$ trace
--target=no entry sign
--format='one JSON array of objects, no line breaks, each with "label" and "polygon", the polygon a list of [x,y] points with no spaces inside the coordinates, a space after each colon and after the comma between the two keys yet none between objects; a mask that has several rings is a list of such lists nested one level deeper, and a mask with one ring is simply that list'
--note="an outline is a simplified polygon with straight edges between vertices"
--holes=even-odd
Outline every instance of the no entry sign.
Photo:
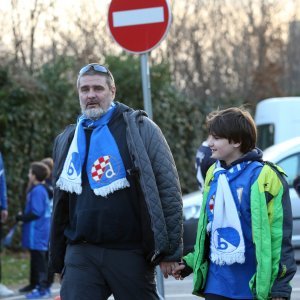
[{"label": "no entry sign", "polygon": [[154,48],[163,40],[168,32],[171,21],[171,17],[170,8],[168,0],[112,0],[109,8],[108,17],[108,23],[110,31],[114,39],[121,47],[127,51],[135,53],[143,53],[151,51]]}]

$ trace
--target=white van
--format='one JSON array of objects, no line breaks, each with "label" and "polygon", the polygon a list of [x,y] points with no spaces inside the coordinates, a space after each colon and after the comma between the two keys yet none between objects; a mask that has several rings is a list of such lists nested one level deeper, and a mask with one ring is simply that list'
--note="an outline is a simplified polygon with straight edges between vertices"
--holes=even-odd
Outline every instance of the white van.
[{"label": "white van", "polygon": [[258,133],[257,146],[263,150],[268,147],[273,145],[295,137],[300,136],[300,97],[281,97],[279,98],[271,98],[263,100],[257,104],[255,116],[255,122],[257,127]]}]

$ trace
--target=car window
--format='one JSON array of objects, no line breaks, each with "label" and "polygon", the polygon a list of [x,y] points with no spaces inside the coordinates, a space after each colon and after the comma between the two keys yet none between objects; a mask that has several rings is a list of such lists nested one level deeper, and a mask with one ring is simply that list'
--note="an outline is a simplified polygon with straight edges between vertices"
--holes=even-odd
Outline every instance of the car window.
[{"label": "car window", "polygon": [[264,124],[262,125],[258,125],[257,128],[258,137],[257,138],[257,146],[261,149],[263,150],[270,146],[272,146],[274,143],[274,132],[275,132],[274,128],[274,124]]},{"label": "car window", "polygon": [[283,168],[288,177],[287,179],[289,186],[292,186],[294,180],[296,176],[300,174],[300,153],[297,153],[297,154],[290,156],[282,160],[277,163],[279,166]]}]

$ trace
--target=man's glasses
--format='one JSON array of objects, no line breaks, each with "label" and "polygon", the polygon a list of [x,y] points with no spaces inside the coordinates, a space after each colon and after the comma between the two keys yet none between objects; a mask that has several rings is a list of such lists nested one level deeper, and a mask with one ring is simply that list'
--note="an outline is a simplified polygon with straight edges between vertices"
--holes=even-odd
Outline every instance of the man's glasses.
[{"label": "man's glasses", "polygon": [[83,67],[79,72],[78,76],[80,77],[84,74],[88,72],[88,71],[92,69],[97,72],[108,75],[112,80],[114,83],[114,79],[110,71],[105,67],[99,64],[95,63],[91,63]]}]

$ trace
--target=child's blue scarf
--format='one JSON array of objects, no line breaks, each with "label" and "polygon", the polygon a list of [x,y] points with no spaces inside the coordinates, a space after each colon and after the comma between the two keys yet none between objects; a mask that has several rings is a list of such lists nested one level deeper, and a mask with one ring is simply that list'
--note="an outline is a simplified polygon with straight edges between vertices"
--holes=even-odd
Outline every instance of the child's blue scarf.
[{"label": "child's blue scarf", "polygon": [[126,173],[122,159],[119,152],[118,147],[107,125],[115,109],[114,105],[99,119],[94,121],[81,116],[78,120],[74,136],[67,155],[62,172],[56,184],[62,190],[69,192],[74,192],[81,195],[82,189],[82,169],[86,154],[86,141],[84,127],[93,127],[94,129],[91,136],[89,150],[87,159],[86,170],[90,185],[96,195],[105,196],[117,190],[129,187],[129,183],[126,178]]},{"label": "child's blue scarf", "polygon": [[210,256],[211,261],[219,265],[230,265],[234,263],[245,263],[245,246],[244,239],[239,216],[239,211],[240,203],[233,197],[230,184],[236,177],[240,175],[250,162],[250,161],[238,163],[227,170],[221,167],[220,161],[217,161],[215,170],[214,171],[214,178],[211,185],[206,208],[209,222],[206,229],[211,233]]}]

